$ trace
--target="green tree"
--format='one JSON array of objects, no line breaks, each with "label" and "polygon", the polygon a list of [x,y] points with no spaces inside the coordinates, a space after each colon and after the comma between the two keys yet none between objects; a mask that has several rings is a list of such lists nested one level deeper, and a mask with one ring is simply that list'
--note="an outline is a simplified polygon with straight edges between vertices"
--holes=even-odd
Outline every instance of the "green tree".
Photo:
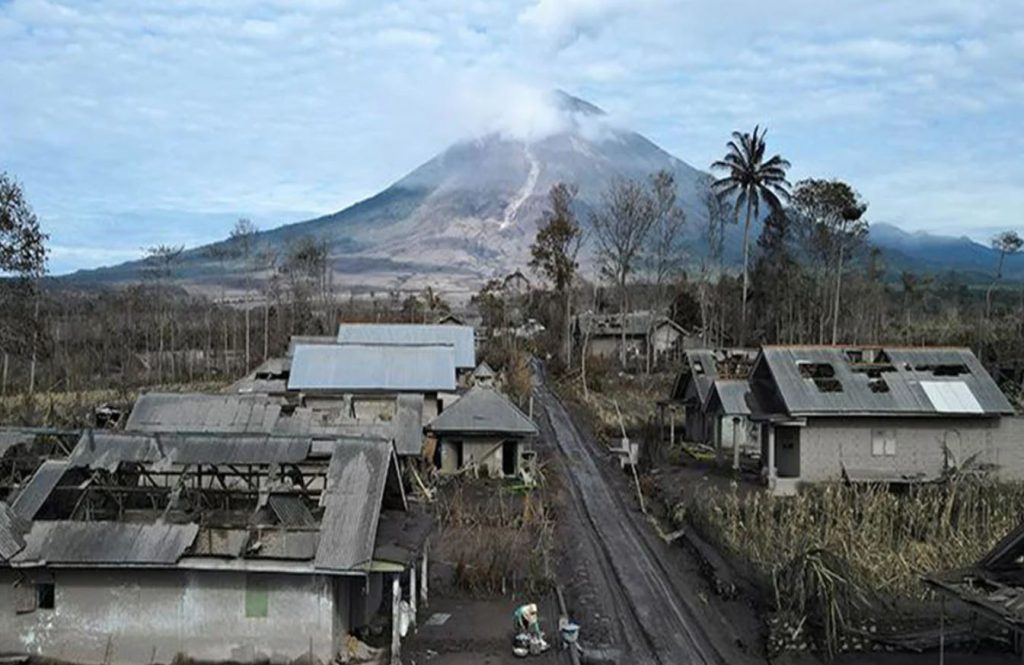
[{"label": "green tree", "polygon": [[1006,257],[1017,254],[1024,246],[1024,239],[1014,230],[1003,232],[995,236],[992,241],[992,246],[998,253],[998,259],[993,279],[986,292],[986,319],[991,319],[992,299],[992,294],[998,282],[1002,279],[1004,266]]},{"label": "green tree", "polygon": [[725,171],[726,175],[712,183],[712,189],[719,196],[727,200],[734,200],[734,213],[737,217],[741,209],[745,209],[745,219],[743,239],[743,281],[741,315],[742,323],[740,343],[744,343],[747,324],[747,303],[749,288],[749,240],[751,223],[758,215],[763,201],[771,210],[781,209],[783,203],[789,200],[789,182],[785,179],[790,163],[777,154],[765,159],[766,145],[764,139],[766,132],[756,125],[752,133],[733,132],[732,139],[727,144],[728,151],[724,158],[713,163],[712,169]]},{"label": "green tree", "polygon": [[579,190],[575,185],[556,183],[548,193],[548,206],[543,212],[535,242],[530,246],[531,256],[529,266],[548,280],[556,293],[561,294],[563,301],[563,354],[567,365],[571,363],[572,350],[571,331],[571,308],[573,283],[578,269],[577,257],[583,242],[584,236],[576,217],[574,203]]},{"label": "green tree", "polygon": [[38,280],[46,273],[47,246],[48,235],[42,232],[37,218],[26,198],[21,184],[5,172],[0,172],[0,277],[7,277],[0,286],[0,309],[5,313],[0,319],[0,348],[3,354],[2,369],[2,392],[6,393],[10,351],[17,353],[30,350],[31,355],[29,393],[34,391],[35,373],[41,329]]},{"label": "green tree", "polygon": [[798,182],[792,194],[793,207],[824,255],[830,258],[835,276],[835,282],[832,298],[832,317],[831,343],[837,345],[844,269],[846,260],[866,242],[869,230],[868,223],[862,218],[868,206],[851,186],[839,180],[806,179]]}]

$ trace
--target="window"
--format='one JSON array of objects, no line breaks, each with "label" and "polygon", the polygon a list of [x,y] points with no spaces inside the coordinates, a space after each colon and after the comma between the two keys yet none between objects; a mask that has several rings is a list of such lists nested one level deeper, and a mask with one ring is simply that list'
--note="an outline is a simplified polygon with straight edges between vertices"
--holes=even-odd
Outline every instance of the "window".
[{"label": "window", "polygon": [[872,456],[879,457],[894,457],[896,454],[896,434],[894,430],[872,430]]},{"label": "window", "polygon": [[250,576],[246,578],[245,597],[245,618],[268,618],[269,603],[268,592],[264,582],[256,578]]},{"label": "window", "polygon": [[52,610],[55,606],[55,584],[52,582],[41,582],[36,584],[36,591],[37,605],[38,609],[45,609]]}]

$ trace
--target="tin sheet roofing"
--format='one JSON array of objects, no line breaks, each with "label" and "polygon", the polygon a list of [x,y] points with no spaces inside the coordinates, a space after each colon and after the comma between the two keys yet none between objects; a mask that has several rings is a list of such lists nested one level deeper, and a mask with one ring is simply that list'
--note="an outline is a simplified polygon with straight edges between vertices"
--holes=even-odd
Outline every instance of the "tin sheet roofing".
[{"label": "tin sheet roofing", "polygon": [[244,433],[271,432],[280,413],[280,405],[260,395],[176,393],[148,393],[139,397],[134,406],[125,427],[127,431],[146,432]]},{"label": "tin sheet roofing", "polygon": [[[1013,408],[971,351],[967,349],[882,349],[874,363],[867,364],[851,362],[844,347],[764,347],[760,361],[767,365],[786,410],[791,415],[988,415],[1013,414]],[[927,390],[939,399],[939,406],[930,398]],[[925,388],[923,384],[944,384]]]},{"label": "tin sheet roofing", "polygon": [[719,379],[714,381],[708,396],[707,406],[721,405],[721,413],[729,415],[751,415],[751,409],[747,399],[750,392],[750,383],[745,380],[733,380]]},{"label": "tin sheet roofing", "polygon": [[406,565],[411,564],[422,550],[433,526],[433,518],[427,513],[413,510],[407,511],[386,510],[381,513],[375,544],[373,558],[377,561],[384,561]]},{"label": "tin sheet roofing", "polygon": [[430,422],[427,427],[432,431],[440,433],[454,433],[458,432],[533,435],[537,434],[537,428],[530,418],[504,396],[490,388],[474,387]]},{"label": "tin sheet roofing", "polygon": [[[436,345],[405,345],[340,344],[327,346],[297,346],[287,387],[292,390],[347,392],[433,392],[455,390],[455,353],[452,346]],[[449,330],[453,326],[441,326]]]},{"label": "tin sheet roofing", "polygon": [[298,527],[314,526],[318,523],[301,497],[293,494],[270,494],[268,504],[282,525]]},{"label": "tin sheet roofing", "polygon": [[10,560],[15,563],[43,562],[53,564],[174,564],[192,544],[200,528],[194,524],[142,524],[104,521],[96,522],[70,521],[35,521],[25,537],[26,547]]},{"label": "tin sheet roofing", "polygon": [[86,431],[68,459],[70,465],[113,470],[122,462],[180,464],[253,464],[298,463],[308,456],[311,444],[310,437],[296,437],[261,435],[140,434],[102,431]]},{"label": "tin sheet roofing", "polygon": [[25,541],[22,535],[23,531],[27,529],[28,524],[4,501],[0,501],[0,561],[7,561],[24,548]]},{"label": "tin sheet roofing", "polygon": [[373,441],[353,441],[337,445],[333,452],[328,470],[325,490],[321,497],[324,513],[321,522],[320,538],[315,557],[315,568],[331,570],[352,570],[366,566],[371,562],[379,517],[393,448]]},{"label": "tin sheet roofing", "polygon": [[29,444],[34,441],[36,435],[33,431],[16,428],[0,428],[0,458],[3,458],[9,449],[21,444]]},{"label": "tin sheet roofing", "polygon": [[12,508],[23,518],[27,520],[34,519],[35,515],[58,484],[68,467],[68,462],[64,460],[46,460],[36,471],[30,480],[17,495],[12,504]]},{"label": "tin sheet roofing", "polygon": [[424,397],[420,394],[402,394],[397,397],[396,416],[394,423],[394,437],[396,452],[400,455],[418,455],[422,452],[423,438],[423,415]]},{"label": "tin sheet roofing", "polygon": [[460,369],[473,369],[476,365],[474,329],[469,326],[438,324],[340,324],[336,341],[343,343],[406,345],[449,345],[455,348],[455,366]]}]

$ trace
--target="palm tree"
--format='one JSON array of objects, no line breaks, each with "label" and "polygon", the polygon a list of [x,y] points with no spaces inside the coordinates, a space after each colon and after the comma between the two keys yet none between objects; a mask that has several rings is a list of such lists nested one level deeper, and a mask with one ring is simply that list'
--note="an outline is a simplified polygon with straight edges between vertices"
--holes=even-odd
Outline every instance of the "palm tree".
[{"label": "palm tree", "polygon": [[723,199],[735,197],[734,214],[738,217],[741,208],[745,208],[746,212],[743,240],[743,273],[741,345],[745,342],[747,323],[747,305],[749,286],[749,236],[752,217],[758,216],[762,201],[774,210],[780,210],[783,202],[788,201],[790,184],[786,179],[786,171],[791,164],[777,154],[765,160],[765,131],[756,126],[752,134],[735,131],[727,145],[728,151],[724,158],[712,164],[712,169],[726,171],[726,175],[712,183],[712,190]]}]

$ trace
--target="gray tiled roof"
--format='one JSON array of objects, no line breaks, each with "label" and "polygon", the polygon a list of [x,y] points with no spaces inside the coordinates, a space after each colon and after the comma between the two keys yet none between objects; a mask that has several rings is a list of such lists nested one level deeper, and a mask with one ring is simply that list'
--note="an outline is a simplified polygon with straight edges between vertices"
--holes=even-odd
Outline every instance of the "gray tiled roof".
[{"label": "gray tiled roof", "polygon": [[49,564],[175,564],[192,543],[198,531],[197,524],[146,524],[105,521],[35,521],[25,537],[26,547],[11,559],[14,563],[45,562]]},{"label": "gray tiled roof", "polygon": [[146,432],[254,433],[271,431],[280,413],[280,405],[260,395],[203,394],[195,393],[148,393],[138,397],[125,427],[128,431]]},{"label": "gray tiled roof", "polygon": [[336,341],[341,343],[412,345],[452,345],[455,351],[455,367],[462,369],[473,369],[476,365],[474,329],[469,326],[438,324],[340,324]]},{"label": "gray tiled roof", "polygon": [[533,435],[537,434],[537,429],[534,423],[508,399],[493,389],[482,387],[474,387],[430,422],[426,428],[437,433],[454,433],[458,432]]}]

